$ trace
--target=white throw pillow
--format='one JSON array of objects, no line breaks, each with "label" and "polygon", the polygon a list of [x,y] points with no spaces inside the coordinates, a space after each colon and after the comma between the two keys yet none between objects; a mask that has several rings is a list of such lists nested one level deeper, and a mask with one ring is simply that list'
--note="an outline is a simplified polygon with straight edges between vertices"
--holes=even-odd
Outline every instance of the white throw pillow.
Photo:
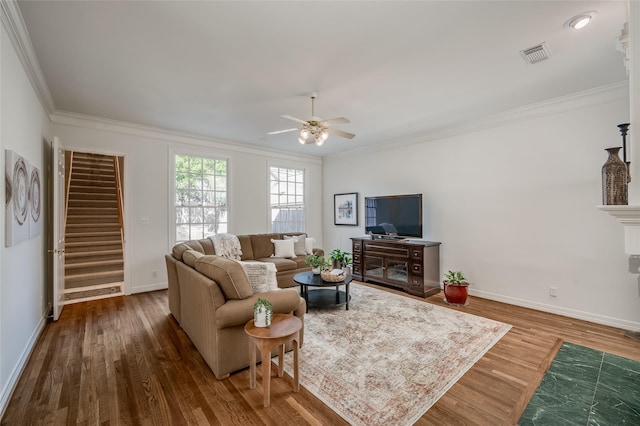
[{"label": "white throw pillow", "polygon": [[306,237],[305,243],[306,253],[306,254],[311,255],[313,254],[313,249],[316,241],[315,238]]},{"label": "white throw pillow", "polygon": [[292,258],[296,257],[294,249],[294,240],[290,239],[286,240],[277,240],[271,239],[271,241],[275,247],[275,252],[273,257],[284,258]]},{"label": "white throw pillow", "polygon": [[246,274],[250,284],[253,290],[254,294],[277,290],[278,290],[276,273],[277,271],[275,265],[269,262],[245,261],[238,261],[242,266]]},{"label": "white throw pillow", "polygon": [[294,240],[294,251],[297,257],[298,256],[303,256],[307,254],[306,247],[306,235],[290,236],[285,235],[283,239],[290,239]]}]

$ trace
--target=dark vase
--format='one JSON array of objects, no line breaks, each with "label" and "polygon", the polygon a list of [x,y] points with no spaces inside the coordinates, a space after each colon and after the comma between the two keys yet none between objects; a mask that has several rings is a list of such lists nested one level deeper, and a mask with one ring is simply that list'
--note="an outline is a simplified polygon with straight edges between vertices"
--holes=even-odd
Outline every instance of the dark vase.
[{"label": "dark vase", "polygon": [[620,158],[618,154],[620,147],[606,149],[609,156],[602,168],[602,183],[603,205],[628,205],[628,170],[627,166]]}]

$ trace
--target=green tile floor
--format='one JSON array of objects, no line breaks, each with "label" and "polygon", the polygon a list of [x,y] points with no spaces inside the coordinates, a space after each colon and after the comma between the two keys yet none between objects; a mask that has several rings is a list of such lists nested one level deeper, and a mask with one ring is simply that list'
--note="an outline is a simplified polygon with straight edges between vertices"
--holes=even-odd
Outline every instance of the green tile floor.
[{"label": "green tile floor", "polygon": [[566,342],[561,347],[519,421],[519,425],[551,425],[555,426],[568,425],[593,426],[617,425],[640,425],[640,362],[635,361]]}]

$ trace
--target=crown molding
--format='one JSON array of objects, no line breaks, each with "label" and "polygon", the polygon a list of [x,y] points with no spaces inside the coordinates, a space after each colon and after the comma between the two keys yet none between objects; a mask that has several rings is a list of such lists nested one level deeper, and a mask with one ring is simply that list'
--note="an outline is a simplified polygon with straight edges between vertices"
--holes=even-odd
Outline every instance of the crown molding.
[{"label": "crown molding", "polygon": [[51,114],[55,109],[55,105],[52,97],[36,56],[25,24],[17,2],[13,0],[0,0],[0,19],[10,38],[15,51],[24,68],[29,80],[41,103],[47,114]]},{"label": "crown molding", "polygon": [[359,156],[365,153],[384,151],[437,140],[506,125],[513,123],[535,119],[568,111],[575,110],[611,102],[629,97],[629,81],[620,82],[552,99],[536,103],[471,120],[460,122],[454,124],[433,129],[429,131],[415,134],[391,140],[367,147],[358,148],[341,153],[324,156],[325,160],[342,159],[349,156]]},{"label": "crown molding", "polygon": [[93,116],[57,110],[49,115],[52,123],[62,125],[99,131],[108,132],[167,141],[171,143],[193,145],[210,149],[217,149],[222,151],[242,153],[296,161],[303,161],[314,164],[322,164],[322,157],[309,155],[299,154],[259,147],[232,141],[225,141],[205,136],[176,131],[150,126],[143,125]]}]

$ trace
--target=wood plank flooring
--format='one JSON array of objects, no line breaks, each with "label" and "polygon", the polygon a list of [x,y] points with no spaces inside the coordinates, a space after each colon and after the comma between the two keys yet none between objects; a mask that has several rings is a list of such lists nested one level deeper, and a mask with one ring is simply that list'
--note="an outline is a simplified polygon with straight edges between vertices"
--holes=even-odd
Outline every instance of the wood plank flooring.
[{"label": "wood plank flooring", "polygon": [[[247,368],[222,381],[218,381],[169,312],[166,290],[87,302],[66,306],[58,322],[48,324],[39,339],[2,419],[1,425],[117,425],[345,425],[345,421],[301,386],[299,394],[291,392],[291,379],[272,377],[271,406],[263,409],[259,368],[257,390],[249,389],[249,373]],[[625,337],[622,330],[478,298],[471,298],[470,304],[462,308],[451,308],[512,324],[513,328],[444,395],[416,424],[421,425],[511,425],[516,423],[557,349],[559,341],[564,340],[640,361],[640,341]],[[432,303],[444,306],[441,294],[426,299]]]}]

